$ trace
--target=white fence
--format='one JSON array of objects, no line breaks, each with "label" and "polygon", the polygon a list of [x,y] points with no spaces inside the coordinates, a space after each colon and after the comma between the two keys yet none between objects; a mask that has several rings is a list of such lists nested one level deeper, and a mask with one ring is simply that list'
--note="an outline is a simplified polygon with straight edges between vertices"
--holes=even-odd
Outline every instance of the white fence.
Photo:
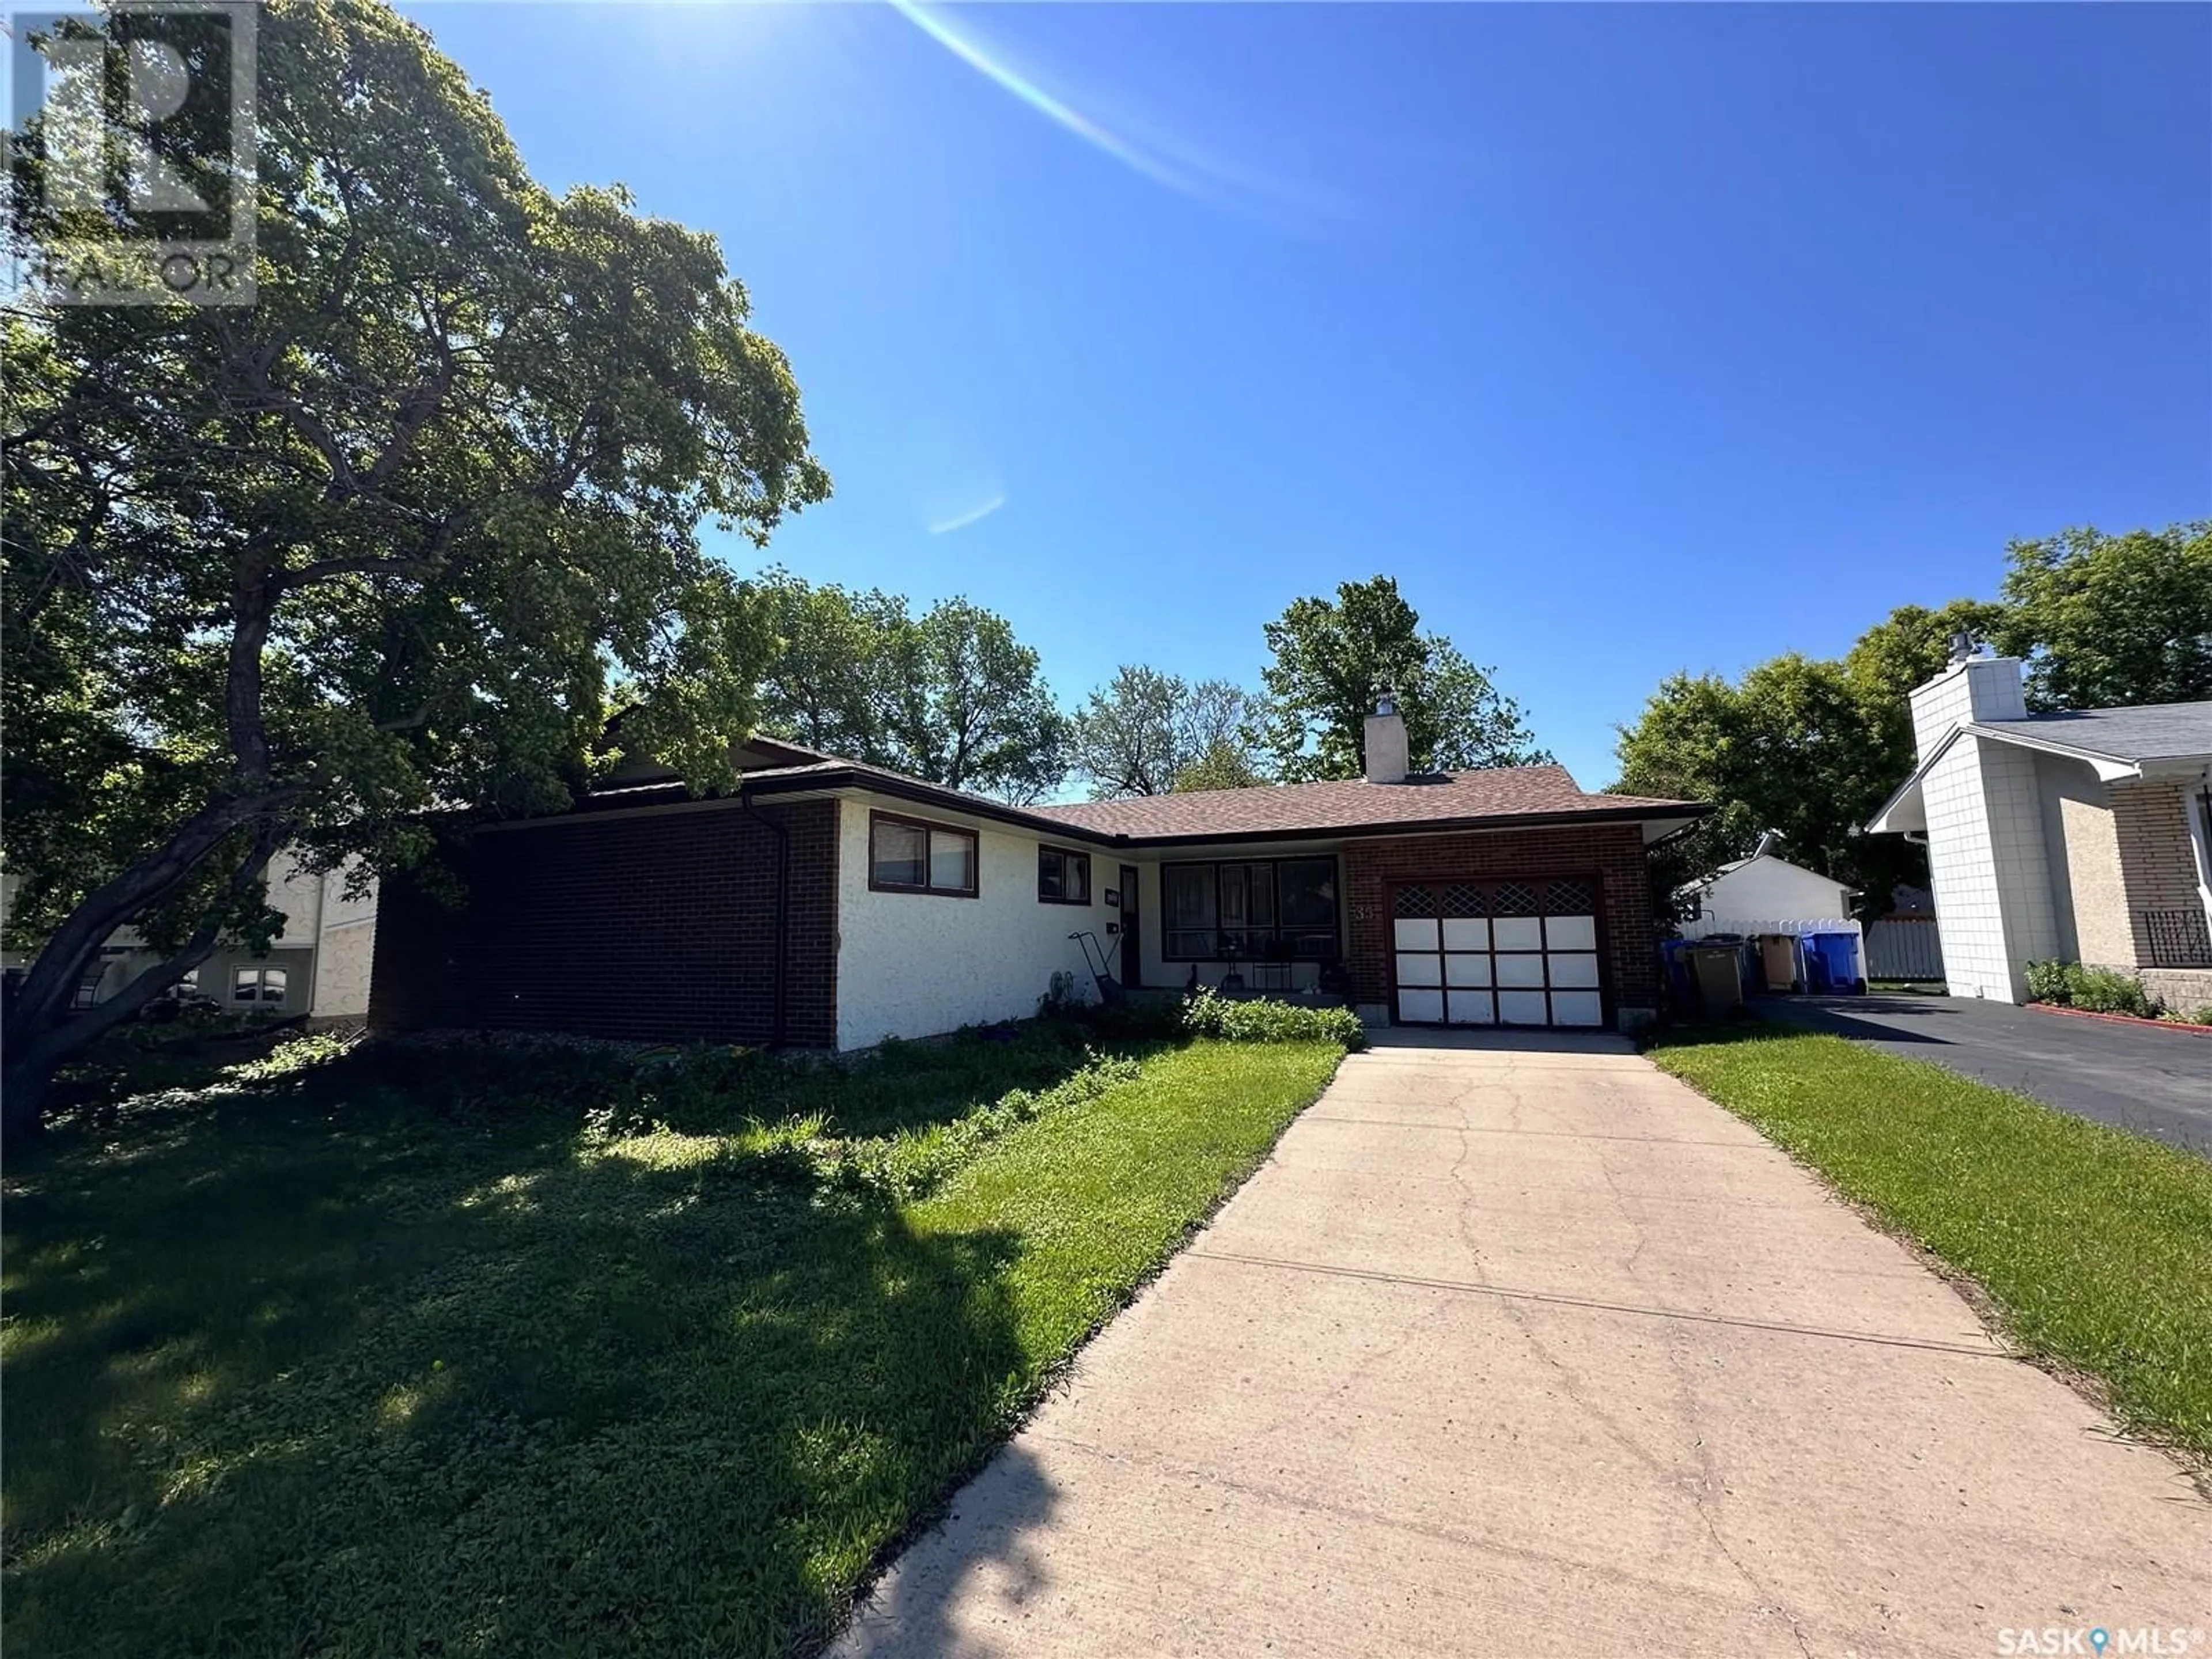
[{"label": "white fence", "polygon": [[1876,920],[1866,931],[1865,943],[1868,977],[1901,980],[1942,980],[1945,976],[1937,923],[1934,915],[1891,915]]},{"label": "white fence", "polygon": [[1858,936],[1862,931],[1859,922],[1850,918],[1747,919],[1705,915],[1681,924],[1680,931],[1684,939],[1697,939],[1717,933],[1736,934],[1748,939],[1759,935],[1777,934],[1802,938],[1815,934],[1846,933]]}]

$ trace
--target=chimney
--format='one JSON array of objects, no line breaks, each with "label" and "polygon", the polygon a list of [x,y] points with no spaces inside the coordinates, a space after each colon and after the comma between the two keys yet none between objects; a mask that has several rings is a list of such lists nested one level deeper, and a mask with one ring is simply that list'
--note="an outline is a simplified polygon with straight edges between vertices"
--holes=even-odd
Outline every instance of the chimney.
[{"label": "chimney", "polygon": [[1959,656],[1955,654],[1942,673],[1911,693],[1910,702],[1917,757],[1924,759],[1955,726],[1966,722],[2023,719],[2026,715],[2021,660],[2007,657]]},{"label": "chimney", "polygon": [[1378,700],[1375,713],[1365,718],[1364,737],[1364,776],[1370,784],[1393,784],[1404,782],[1408,772],[1408,745],[1404,720],[1396,710],[1394,698],[1387,693]]}]

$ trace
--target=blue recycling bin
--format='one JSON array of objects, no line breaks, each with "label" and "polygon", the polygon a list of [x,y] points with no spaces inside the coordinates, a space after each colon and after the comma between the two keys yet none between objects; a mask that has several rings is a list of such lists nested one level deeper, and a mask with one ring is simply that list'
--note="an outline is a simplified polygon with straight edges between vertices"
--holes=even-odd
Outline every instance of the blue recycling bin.
[{"label": "blue recycling bin", "polygon": [[1828,994],[1856,994],[1863,991],[1864,982],[1860,965],[1857,938],[1854,934],[1832,933],[1813,935],[1806,941],[1808,974],[1816,981],[1814,988]]}]

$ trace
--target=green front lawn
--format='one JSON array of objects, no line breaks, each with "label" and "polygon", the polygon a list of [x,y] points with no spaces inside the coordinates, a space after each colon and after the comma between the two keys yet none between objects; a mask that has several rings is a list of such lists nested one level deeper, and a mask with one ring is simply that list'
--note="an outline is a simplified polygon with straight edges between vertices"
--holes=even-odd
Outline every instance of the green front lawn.
[{"label": "green front lawn", "polygon": [[52,1654],[757,1654],[808,1650],[832,1628],[872,1563],[980,1462],[1068,1355],[1255,1163],[1338,1063],[1330,1042],[1152,1044],[1091,1056],[1069,1028],[1033,1024],[1011,1041],[900,1047],[851,1070],[715,1054],[658,1066],[543,1050],[286,1048],[220,1083],[80,1111],[8,1171],[4,1332],[6,1600],[10,1650]]},{"label": "green front lawn", "polygon": [[2100,1379],[2124,1424],[2212,1458],[2212,1161],[2068,1115],[1923,1062],[1901,1060],[1837,1037],[1759,1029],[1687,1034],[1662,1044],[1651,1058],[1760,1130],[1903,1234],[1985,1288],[2010,1334],[2027,1352]]}]

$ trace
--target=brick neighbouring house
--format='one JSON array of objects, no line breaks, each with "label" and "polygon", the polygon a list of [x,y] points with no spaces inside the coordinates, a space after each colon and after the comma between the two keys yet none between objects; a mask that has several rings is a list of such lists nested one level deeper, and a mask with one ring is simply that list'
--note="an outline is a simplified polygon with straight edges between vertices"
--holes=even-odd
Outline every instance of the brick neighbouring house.
[{"label": "brick neighbouring house", "polygon": [[2026,1000],[2025,968],[2033,961],[2063,958],[2138,975],[2154,994],[2184,1009],[2212,1004],[2212,702],[2030,714],[2026,707],[2019,659],[1961,656],[1910,698],[1917,751],[1917,768],[1868,827],[1926,840],[1944,968],[1952,994],[2014,1002]]},{"label": "brick neighbouring house", "polygon": [[1695,804],[1584,793],[1559,766],[1408,776],[1402,720],[1387,708],[1369,720],[1367,779],[1021,809],[764,738],[739,751],[744,785],[733,796],[693,800],[670,775],[635,768],[562,815],[477,830],[451,858],[466,898],[449,906],[414,881],[387,880],[380,905],[369,1024],[377,1030],[466,1026],[852,1048],[1030,1014],[1058,973],[1092,987],[1079,933],[1091,934],[1125,985],[1170,988],[1237,977],[1252,990],[1340,990],[1375,1023],[1632,1026],[1657,1012],[1661,981],[1644,848],[1706,811]]}]

